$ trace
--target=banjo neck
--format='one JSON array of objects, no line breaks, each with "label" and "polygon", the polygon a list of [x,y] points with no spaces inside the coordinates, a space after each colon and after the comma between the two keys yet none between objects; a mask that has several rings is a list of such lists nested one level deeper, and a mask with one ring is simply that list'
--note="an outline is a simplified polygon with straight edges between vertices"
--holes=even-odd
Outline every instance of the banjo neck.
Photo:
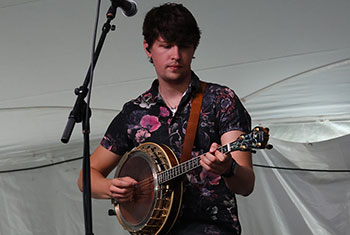
[{"label": "banjo neck", "polygon": [[[158,173],[158,182],[159,184],[163,184],[168,182],[174,179],[187,173],[188,172],[197,168],[200,166],[200,156],[196,156],[198,157],[193,158],[175,166],[162,172]],[[244,149],[243,145],[238,144],[236,140],[233,142],[223,146],[219,147],[218,150],[219,151],[225,154],[227,154],[233,151],[240,150],[244,150]]]},{"label": "banjo neck", "polygon": [[173,167],[157,174],[158,182],[159,184],[163,184],[176,178],[200,166],[200,157],[198,156],[180,164]]},{"label": "banjo neck", "polygon": [[[240,151],[249,151],[255,153],[253,149],[272,148],[272,146],[267,144],[268,135],[266,130],[261,127],[256,127],[249,134],[245,134],[241,135],[234,141],[218,148],[218,151],[222,152],[223,154],[227,154],[231,152],[239,150]],[[168,182],[186,173],[199,167],[200,165],[200,155],[173,167],[157,174],[158,183],[163,184]]]}]

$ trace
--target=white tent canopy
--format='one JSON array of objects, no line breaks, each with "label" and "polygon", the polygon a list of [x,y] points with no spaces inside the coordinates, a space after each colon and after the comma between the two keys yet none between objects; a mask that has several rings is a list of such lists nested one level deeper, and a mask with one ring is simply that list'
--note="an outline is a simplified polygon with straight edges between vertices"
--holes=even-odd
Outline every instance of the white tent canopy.
[{"label": "white tent canopy", "polygon": [[[350,4],[348,0],[291,1],[261,0],[231,1],[231,0],[180,1],[191,10],[197,19],[202,31],[201,43],[196,52],[193,68],[202,80],[224,84],[235,90],[252,116],[255,125],[269,126],[274,149],[269,151],[259,151],[254,158],[256,177],[256,188],[252,195],[246,198],[239,197],[239,214],[245,235],[264,234],[346,234],[350,235],[350,158],[346,147],[349,142],[350,120]],[[19,234],[84,234],[84,225],[81,194],[77,188],[76,181],[81,165],[81,157],[83,152],[81,126],[77,124],[69,144],[59,142],[68,117],[76,98],[72,90],[81,85],[88,70],[96,5],[96,1],[60,0],[0,0],[0,27],[1,31],[0,58],[0,189],[0,204],[3,209],[0,215],[0,234],[12,235]],[[119,13],[114,21],[118,29],[108,35],[95,70],[92,94],[91,151],[95,148],[111,120],[118,112],[124,103],[148,88],[156,76],[143,51],[141,27],[144,16],[149,9],[167,1],[154,0],[150,1],[138,0],[138,15],[128,18]],[[127,234],[113,217],[109,219],[107,212],[111,206],[109,201],[93,200],[94,234]],[[104,0],[101,7],[99,34],[110,2]]]}]

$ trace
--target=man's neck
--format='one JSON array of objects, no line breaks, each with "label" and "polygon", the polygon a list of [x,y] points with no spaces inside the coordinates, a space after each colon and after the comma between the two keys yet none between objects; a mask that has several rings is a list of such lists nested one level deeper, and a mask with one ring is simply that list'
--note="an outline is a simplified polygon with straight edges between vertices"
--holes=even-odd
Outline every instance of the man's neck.
[{"label": "man's neck", "polygon": [[191,76],[188,77],[180,82],[167,82],[163,80],[159,79],[159,90],[160,94],[168,106],[178,106],[184,93],[187,89],[191,81]]}]

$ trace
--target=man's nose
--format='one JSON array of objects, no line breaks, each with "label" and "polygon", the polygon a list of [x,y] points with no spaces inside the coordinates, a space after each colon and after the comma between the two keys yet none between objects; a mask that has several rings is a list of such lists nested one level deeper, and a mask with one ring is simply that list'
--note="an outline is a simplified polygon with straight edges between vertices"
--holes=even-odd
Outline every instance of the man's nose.
[{"label": "man's nose", "polygon": [[171,49],[171,58],[175,60],[178,60],[180,57],[180,48],[176,45],[174,45]]}]

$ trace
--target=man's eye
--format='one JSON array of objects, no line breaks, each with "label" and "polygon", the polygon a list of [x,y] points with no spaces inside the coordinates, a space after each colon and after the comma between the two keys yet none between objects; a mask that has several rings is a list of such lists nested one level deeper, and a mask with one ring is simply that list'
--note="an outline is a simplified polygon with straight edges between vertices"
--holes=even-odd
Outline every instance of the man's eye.
[{"label": "man's eye", "polygon": [[189,44],[182,44],[184,45],[179,45],[180,48],[187,49],[191,47],[191,45]]}]

